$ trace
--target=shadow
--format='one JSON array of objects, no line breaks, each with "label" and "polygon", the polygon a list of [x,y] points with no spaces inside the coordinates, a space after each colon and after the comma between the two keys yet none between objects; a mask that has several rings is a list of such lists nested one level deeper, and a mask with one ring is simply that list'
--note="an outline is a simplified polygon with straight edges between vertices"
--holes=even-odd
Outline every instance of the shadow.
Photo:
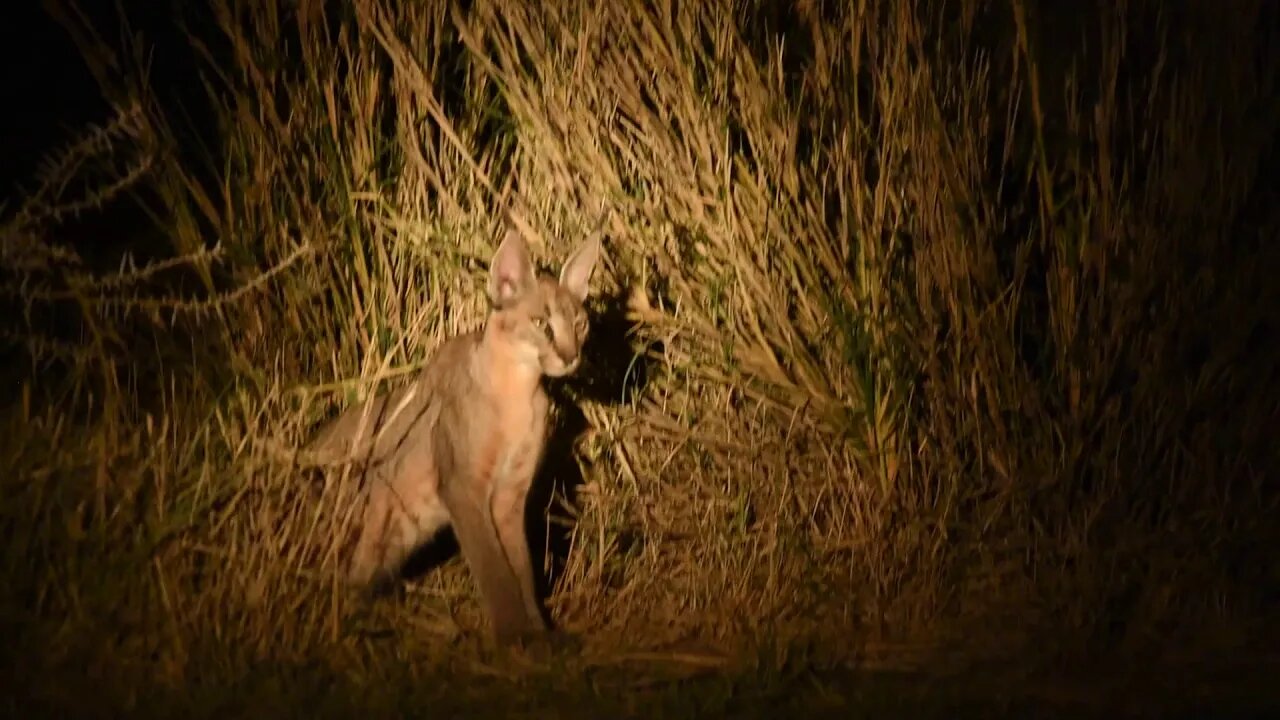
[{"label": "shadow", "polygon": [[588,400],[613,406],[629,403],[647,386],[649,369],[646,350],[634,347],[632,338],[638,327],[627,318],[627,293],[621,291],[598,297],[591,313],[591,329],[583,349],[583,364],[573,376],[548,382],[548,390],[556,401],[571,401]]},{"label": "shadow", "polygon": [[[436,536],[410,554],[403,566],[400,575],[407,580],[417,580],[432,570],[442,565],[461,551],[451,527],[445,527]],[[402,587],[399,583],[395,583],[393,587],[398,588]]]},{"label": "shadow", "polygon": [[542,572],[535,574],[536,590],[544,620],[551,626],[553,620],[544,604],[564,572],[576,523],[573,512],[565,510],[576,507],[577,492],[586,481],[575,456],[574,447],[588,426],[585,415],[577,405],[555,398],[558,410],[553,421],[543,462],[532,484],[525,510],[526,532],[535,567],[542,567]]},{"label": "shadow", "polygon": [[[542,559],[543,572],[538,575],[540,601],[548,597],[563,575],[576,525],[577,493],[586,480],[574,447],[589,425],[579,405],[583,400],[614,406],[630,403],[646,387],[649,379],[648,352],[632,344],[635,326],[627,317],[625,290],[598,298],[591,314],[591,329],[583,349],[583,364],[573,376],[547,382],[547,390],[556,408],[542,464],[534,480],[526,507],[526,523],[536,564]],[[551,622],[544,607],[544,618]]]}]

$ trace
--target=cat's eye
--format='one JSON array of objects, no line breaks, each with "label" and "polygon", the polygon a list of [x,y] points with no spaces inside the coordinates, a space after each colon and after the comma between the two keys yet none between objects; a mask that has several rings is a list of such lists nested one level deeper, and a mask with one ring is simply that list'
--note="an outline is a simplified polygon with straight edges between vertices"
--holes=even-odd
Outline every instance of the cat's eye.
[{"label": "cat's eye", "polygon": [[541,317],[535,317],[532,322],[535,328],[549,337],[551,336],[551,328],[547,318]]}]

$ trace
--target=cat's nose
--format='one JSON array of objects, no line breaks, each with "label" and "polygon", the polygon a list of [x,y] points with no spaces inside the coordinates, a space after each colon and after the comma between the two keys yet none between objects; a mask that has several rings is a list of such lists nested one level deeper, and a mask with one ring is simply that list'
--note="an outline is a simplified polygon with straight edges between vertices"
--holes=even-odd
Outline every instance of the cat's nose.
[{"label": "cat's nose", "polygon": [[571,366],[577,363],[578,357],[576,350],[571,349],[567,350],[557,347],[556,350],[556,354],[565,366]]}]

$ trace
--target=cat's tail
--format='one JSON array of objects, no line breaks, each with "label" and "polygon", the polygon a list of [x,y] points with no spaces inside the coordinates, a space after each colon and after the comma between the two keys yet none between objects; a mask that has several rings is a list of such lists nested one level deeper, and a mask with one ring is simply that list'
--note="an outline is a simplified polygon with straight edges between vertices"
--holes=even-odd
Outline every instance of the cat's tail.
[{"label": "cat's tail", "polygon": [[274,461],[305,468],[317,467],[326,468],[344,465],[359,459],[352,453],[344,452],[340,449],[323,445],[313,447],[315,440],[300,447],[289,447],[274,437],[260,437],[253,440],[253,445]]},{"label": "cat's tail", "polygon": [[325,424],[305,443],[300,446],[290,446],[275,436],[256,437],[252,444],[274,461],[305,468],[328,468],[345,465],[359,460],[369,449],[370,442],[359,443],[360,447],[351,447],[353,438],[351,414],[343,414]]},{"label": "cat's tail", "polygon": [[258,439],[256,444],[275,460],[304,467],[336,467],[370,459],[385,434],[393,428],[397,419],[410,408],[418,392],[418,387],[410,386],[403,391],[391,394],[395,404],[388,408],[388,396],[378,396],[362,404],[350,408],[321,427],[307,443],[297,448],[288,448],[275,438]]}]

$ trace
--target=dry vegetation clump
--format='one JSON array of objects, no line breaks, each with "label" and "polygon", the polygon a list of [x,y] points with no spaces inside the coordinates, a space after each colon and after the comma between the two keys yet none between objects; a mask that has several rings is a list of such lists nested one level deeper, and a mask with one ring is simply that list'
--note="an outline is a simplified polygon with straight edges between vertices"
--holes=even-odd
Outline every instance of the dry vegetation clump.
[{"label": "dry vegetation clump", "polygon": [[[1207,3],[1105,2],[1060,17],[1036,3],[745,3],[297,2],[212,1],[187,13],[183,116],[150,78],[144,37],[111,43],[70,4],[53,2],[119,112],[49,161],[38,183],[3,214],[4,295],[19,322],[7,337],[24,369],[3,430],[4,609],[13,657],[34,674],[74,667],[133,702],[145,683],[241,683],[271,662],[364,684],[499,671],[477,642],[481,620],[462,559],[453,558],[362,614],[343,601],[337,577],[356,508],[358,476],[293,466],[286,451],[342,406],[404,380],[442,339],[482,321],[485,267],[508,208],[542,258],[557,257],[601,222],[607,236],[587,368],[565,386],[541,544],[556,581],[550,601],[556,621],[587,640],[574,668],[660,678],[707,670],[777,679],[807,667],[930,667],[959,658],[1079,659],[1117,650],[1139,652],[1253,632],[1280,587],[1274,561],[1276,383],[1275,192],[1262,181],[1276,165],[1275,7],[1257,0],[1220,12]],[[142,209],[136,263],[64,241],[65,228],[116,204]]]}]

